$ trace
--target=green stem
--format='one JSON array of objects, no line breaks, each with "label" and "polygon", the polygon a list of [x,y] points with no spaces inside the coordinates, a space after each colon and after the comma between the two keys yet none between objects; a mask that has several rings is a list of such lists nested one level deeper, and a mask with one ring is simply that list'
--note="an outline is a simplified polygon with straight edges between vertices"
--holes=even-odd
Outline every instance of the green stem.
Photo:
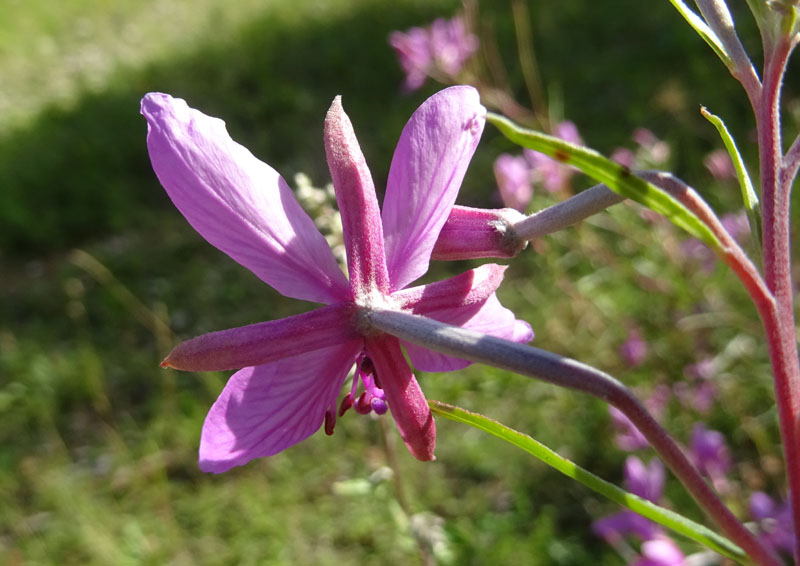
[{"label": "green stem", "polygon": [[457,422],[466,424],[489,433],[531,454],[549,466],[610,500],[623,506],[678,533],[698,542],[719,553],[739,562],[747,561],[747,557],[742,550],[727,539],[700,525],[678,514],[628,492],[602,479],[560,455],[528,435],[523,434],[487,417],[439,401],[429,400],[429,404],[434,414]]}]

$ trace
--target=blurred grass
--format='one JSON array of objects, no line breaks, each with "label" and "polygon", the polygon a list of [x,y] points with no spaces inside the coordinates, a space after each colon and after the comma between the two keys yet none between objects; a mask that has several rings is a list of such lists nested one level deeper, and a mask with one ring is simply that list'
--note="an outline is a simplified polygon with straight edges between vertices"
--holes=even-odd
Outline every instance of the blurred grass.
[{"label": "blurred grass", "polygon": [[[0,288],[0,562],[11,564],[393,564],[422,563],[408,531],[398,520],[390,483],[381,483],[359,496],[337,488],[341,481],[365,478],[388,463],[379,426],[369,419],[344,417],[332,437],[318,435],[284,453],[219,476],[205,476],[195,466],[201,421],[227,378],[222,374],[190,374],[160,370],[157,364],[175,339],[155,321],[165,320],[177,337],[288,315],[300,310],[201,240],[171,206],[149,167],[138,101],[147,90],[167,91],[226,121],[233,136],[287,176],[302,170],[320,184],[328,180],[321,139],[322,119],[333,95],[341,93],[379,186],[384,182],[397,134],[412,111],[436,86],[409,97],[398,92],[402,76],[386,41],[387,33],[453,14],[456,2],[361,0],[225,3],[220,0],[39,2],[4,3],[0,26]],[[706,422],[731,440],[741,490],[781,486],[768,368],[756,314],[735,279],[721,266],[707,272],[680,252],[681,238],[671,226],[644,220],[634,206],[621,205],[581,226],[537,242],[512,263],[502,301],[534,326],[537,346],[580,358],[648,391],[682,380],[684,366],[726,351],[717,382],[722,397]],[[588,144],[605,151],[626,142],[633,128],[643,124],[671,142],[678,172],[699,187],[720,210],[738,210],[736,186],[712,185],[700,157],[719,141],[696,110],[701,102],[724,117],[741,141],[749,129],[744,98],[701,42],[692,36],[666,2],[642,4],[619,0],[599,4],[575,1],[531,4],[538,52],[547,83],[562,92],[566,115],[577,122]],[[412,509],[441,515],[457,564],[616,564],[620,558],[590,534],[590,520],[614,509],[512,448],[453,423],[439,422],[438,462],[420,465],[398,447],[399,469]],[[601,404],[499,371],[474,366],[460,373],[422,376],[427,395],[489,415],[537,438],[602,476],[619,482],[623,456],[613,445],[606,409]],[[487,207],[492,199],[491,162],[507,143],[488,129],[458,201]],[[617,352],[631,323],[640,327],[651,349],[643,366],[627,369]],[[484,3],[481,8],[495,19],[502,52],[512,61],[513,45],[505,2]],[[697,414],[681,410],[673,400],[665,421],[686,442]],[[669,485],[669,501],[700,519],[678,486]],[[432,277],[450,273],[457,267],[434,265]],[[552,195],[536,195],[535,208],[552,203]],[[84,249],[96,263],[71,250]]]}]

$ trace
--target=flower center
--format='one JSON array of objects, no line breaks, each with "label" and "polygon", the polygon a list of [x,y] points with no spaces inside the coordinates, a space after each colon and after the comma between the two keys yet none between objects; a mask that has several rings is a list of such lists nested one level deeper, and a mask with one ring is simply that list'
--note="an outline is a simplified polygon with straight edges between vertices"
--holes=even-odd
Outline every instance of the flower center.
[{"label": "flower center", "polygon": [[390,295],[384,294],[376,289],[369,289],[358,293],[354,299],[353,303],[355,307],[352,322],[355,330],[363,336],[367,336],[381,334],[381,331],[374,328],[369,321],[369,313],[374,309],[389,309],[400,310],[395,301]]},{"label": "flower center", "polygon": [[[357,413],[365,415],[373,412],[378,415],[384,415],[388,410],[388,406],[385,400],[385,393],[381,387],[377,372],[373,362],[366,354],[362,353],[357,360],[351,390],[342,400],[338,409],[339,418],[352,407]],[[337,413],[332,405],[325,413],[325,432],[329,435],[333,434]],[[360,382],[364,390],[358,395]]]}]

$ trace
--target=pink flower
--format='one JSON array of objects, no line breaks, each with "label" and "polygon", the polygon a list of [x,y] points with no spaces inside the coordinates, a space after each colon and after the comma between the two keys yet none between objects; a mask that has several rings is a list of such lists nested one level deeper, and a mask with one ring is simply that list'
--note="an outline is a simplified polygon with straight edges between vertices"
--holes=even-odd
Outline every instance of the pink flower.
[{"label": "pink flower", "polygon": [[672,540],[665,536],[661,536],[651,540],[647,541],[642,544],[641,550],[642,556],[633,562],[631,566],[684,566],[686,563],[686,558],[680,549]]},{"label": "pink flower", "polygon": [[636,495],[653,502],[658,502],[662,495],[665,478],[665,472],[664,467],[660,460],[656,458],[652,459],[647,466],[637,456],[627,456],[624,469],[625,484],[628,490]]},{"label": "pink flower", "polygon": [[708,429],[701,423],[695,423],[692,433],[690,445],[690,455],[698,470],[710,479],[718,491],[725,492],[728,486],[725,476],[732,464],[731,459],[724,436],[720,432]]},{"label": "pink flower", "polygon": [[631,168],[634,166],[635,156],[633,152],[627,148],[619,147],[615,148],[610,157],[611,160],[621,165]]},{"label": "pink flower", "polygon": [[747,213],[743,210],[736,213],[728,213],[724,214],[719,218],[723,226],[734,239],[741,243],[743,243],[750,234],[750,227]]},{"label": "pink flower", "polygon": [[432,76],[440,80],[455,80],[463,67],[478,49],[478,38],[468,30],[462,18],[456,17],[449,20],[442,18],[437,19],[427,28],[413,27],[405,32],[395,31],[390,34],[389,43],[396,53],[400,64],[406,75],[404,86],[407,90],[413,91],[421,87],[427,77]]},{"label": "pink flower", "polygon": [[406,75],[404,86],[406,90],[413,91],[421,87],[427,77],[433,59],[430,49],[429,32],[421,27],[413,27],[404,33],[397,31],[391,33],[389,37],[389,43],[396,53],[401,67]]},{"label": "pink flower", "polygon": [[649,130],[645,128],[638,128],[632,133],[632,138],[639,147],[634,151],[626,148],[618,147],[612,152],[611,159],[616,162],[629,168],[634,169],[664,168],[671,152],[669,145],[665,142],[659,139]]},{"label": "pink flower", "polygon": [[[650,501],[656,503],[661,499],[665,476],[665,470],[660,460],[656,459],[651,460],[650,465],[645,465],[637,456],[629,456],[626,460],[624,468],[624,482],[627,489],[632,493]],[[650,520],[632,511],[626,509],[613,515],[600,519],[592,524],[593,531],[599,536],[610,542],[617,541],[630,534],[635,534],[643,540],[651,540],[660,533],[660,528]]]},{"label": "pink flower", "polygon": [[630,327],[627,338],[620,348],[620,355],[629,366],[633,367],[637,367],[642,364],[648,353],[648,347],[647,343],[642,336],[638,328]]},{"label": "pink flower", "polygon": [[759,530],[758,538],[769,547],[792,555],[797,544],[794,538],[793,529],[793,522],[790,505],[786,502],[777,503],[763,492],[754,492],[750,500],[750,514],[758,523]]},{"label": "pink flower", "polygon": [[[548,192],[556,192],[562,189],[576,170],[571,166],[565,165],[541,153],[525,148],[524,153],[532,168],[535,181],[543,186]],[[583,142],[574,123],[570,121],[564,121],[556,126],[555,136],[573,144],[582,145]]]},{"label": "pink flower", "polygon": [[524,212],[531,200],[533,193],[531,182],[531,170],[525,158],[504,153],[497,157],[494,163],[494,172],[501,198],[505,206]]},{"label": "pink flower", "polygon": [[459,16],[449,20],[441,18],[435,20],[430,27],[430,46],[432,55],[437,67],[449,77],[455,78],[469,59],[478,50],[478,40],[476,36],[469,32],[463,20]]},{"label": "pink flower", "polygon": [[637,156],[640,166],[645,166],[652,167],[665,164],[669,158],[671,152],[668,144],[656,137],[653,132],[645,128],[639,128],[635,129],[632,135],[633,140],[640,146],[640,150]]},{"label": "pink flower", "polygon": [[723,181],[737,178],[736,171],[729,155],[725,150],[718,149],[709,153],[704,159],[704,165],[716,180]]},{"label": "pink flower", "polygon": [[[502,280],[503,266],[486,265],[445,281],[404,289],[427,271],[430,256],[483,130],[485,111],[472,87],[451,87],[431,97],[416,111],[404,129],[392,160],[382,215],[379,210],[373,182],[351,124],[337,96],[325,120],[325,148],[343,224],[349,281],[339,268],[328,245],[277,172],[230,138],[222,121],[208,116],[165,94],[150,93],[142,100],[142,112],[148,122],[148,148],[155,172],[177,208],[203,237],[285,296],[324,304],[304,314],[203,335],[178,345],[161,365],[192,371],[236,369],[204,422],[200,447],[200,468],[209,472],[222,472],[258,457],[273,455],[313,434],[324,421],[326,432],[332,433],[336,417],[352,406],[360,413],[385,412],[387,405],[410,452],[421,461],[434,458],[435,426],[427,402],[402,352],[400,339],[372,329],[365,316],[373,308],[394,308],[526,343],[533,336],[530,327],[501,306],[493,292]],[[425,371],[443,371],[465,367],[469,364],[411,344],[403,344],[414,366]],[[337,398],[350,369],[356,364],[355,378],[365,390],[359,396],[356,382],[337,410]]]}]

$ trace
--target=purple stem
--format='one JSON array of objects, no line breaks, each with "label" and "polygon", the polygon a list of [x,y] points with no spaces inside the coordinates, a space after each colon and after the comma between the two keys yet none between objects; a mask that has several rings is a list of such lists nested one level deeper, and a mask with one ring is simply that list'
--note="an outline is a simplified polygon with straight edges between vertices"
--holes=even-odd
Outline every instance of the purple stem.
[{"label": "purple stem", "polygon": [[624,384],[597,369],[574,360],[547,351],[446,324],[424,317],[391,310],[372,310],[367,315],[369,323],[376,329],[436,351],[460,358],[482,363],[592,395],[614,406],[629,418],[655,449],[663,461],[683,484],[702,508],[720,527],[727,537],[736,543],[760,566],[780,565],[781,561],[759,542],[730,511],[701,476],[678,445],[650,414],[645,407]]}]

